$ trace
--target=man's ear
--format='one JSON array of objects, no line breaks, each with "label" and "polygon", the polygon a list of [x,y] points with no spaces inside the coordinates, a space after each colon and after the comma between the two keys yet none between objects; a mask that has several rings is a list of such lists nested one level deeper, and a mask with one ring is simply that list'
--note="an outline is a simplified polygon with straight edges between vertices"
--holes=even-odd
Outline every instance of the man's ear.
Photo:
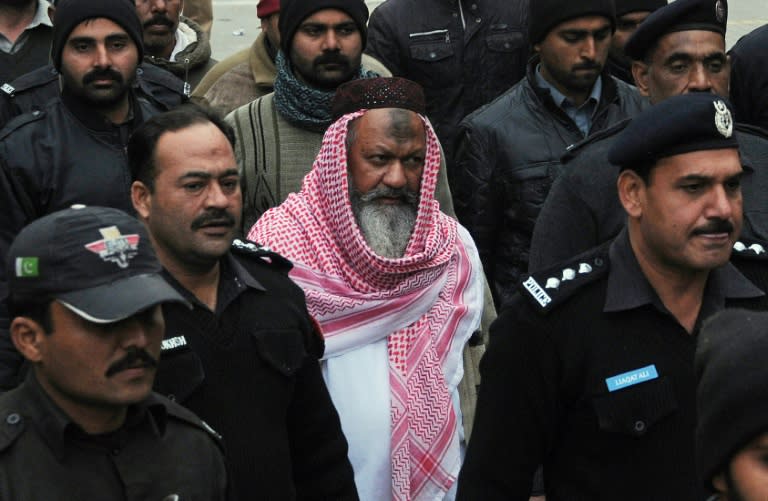
[{"label": "man's ear", "polygon": [[131,186],[131,197],[132,203],[140,218],[140,219],[144,220],[148,219],[150,211],[151,192],[147,186],[141,181],[134,181]]},{"label": "man's ear", "polygon": [[642,214],[643,204],[646,185],[644,180],[633,170],[623,170],[620,174],[617,183],[617,189],[619,198],[622,205],[629,216],[633,218],[639,218]]},{"label": "man's ear", "polygon": [[641,61],[633,61],[631,68],[632,74],[637,88],[641,95],[648,97],[649,95],[649,70],[650,66]]},{"label": "man's ear", "polygon": [[727,494],[727,485],[725,479],[725,474],[721,472],[712,478],[712,484],[715,488],[717,492],[721,494],[720,501],[728,501],[727,497],[722,496]]},{"label": "man's ear", "polygon": [[27,359],[33,363],[42,361],[42,345],[48,335],[40,324],[31,318],[25,317],[17,317],[13,319],[10,328],[11,339],[17,350]]}]

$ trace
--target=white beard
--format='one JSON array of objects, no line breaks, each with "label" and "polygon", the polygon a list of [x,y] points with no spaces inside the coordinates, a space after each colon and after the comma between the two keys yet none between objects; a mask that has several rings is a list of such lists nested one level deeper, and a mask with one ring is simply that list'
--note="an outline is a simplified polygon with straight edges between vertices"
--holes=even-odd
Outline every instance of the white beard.
[{"label": "white beard", "polygon": [[383,204],[377,199],[383,195],[379,193],[370,192],[364,195],[353,193],[351,197],[352,208],[359,227],[367,243],[377,255],[389,258],[399,258],[404,255],[414,228],[417,214],[418,197],[411,194],[405,195],[415,200],[410,199],[399,204]]}]

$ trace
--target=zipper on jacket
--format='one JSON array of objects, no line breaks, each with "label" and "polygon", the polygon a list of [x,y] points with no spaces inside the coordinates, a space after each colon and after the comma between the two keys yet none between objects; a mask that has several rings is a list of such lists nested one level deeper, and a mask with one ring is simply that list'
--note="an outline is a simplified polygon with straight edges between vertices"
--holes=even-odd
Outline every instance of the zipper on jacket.
[{"label": "zipper on jacket", "polygon": [[188,99],[191,94],[191,86],[189,82],[189,65],[190,61],[189,57],[184,59],[185,69],[184,87],[183,90],[184,94]]},{"label": "zipper on jacket", "polygon": [[427,32],[410,33],[408,37],[412,39],[422,37],[430,37],[445,34],[445,43],[450,43],[450,34],[447,29],[441,29],[439,30],[435,30]]}]

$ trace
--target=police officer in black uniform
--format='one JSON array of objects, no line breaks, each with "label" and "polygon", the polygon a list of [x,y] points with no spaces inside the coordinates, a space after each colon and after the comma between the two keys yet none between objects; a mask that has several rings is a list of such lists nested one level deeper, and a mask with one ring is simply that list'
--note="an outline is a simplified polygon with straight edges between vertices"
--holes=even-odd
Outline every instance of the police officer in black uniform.
[{"label": "police officer in black uniform", "polygon": [[161,268],[147,234],[139,221],[116,209],[76,206],[39,219],[23,230],[14,241],[7,260],[13,317],[11,328],[12,341],[32,366],[23,385],[0,396],[0,496],[4,500],[93,500],[228,499],[226,470],[217,435],[191,412],[151,391],[164,331],[161,304],[175,303],[186,309],[185,300],[160,276]]},{"label": "police officer in black uniform", "polygon": [[[696,477],[694,454],[695,400],[694,352],[696,335],[704,318],[727,307],[766,309],[765,293],[744,277],[729,261],[742,225],[740,180],[742,171],[729,103],[711,94],[692,94],[672,97],[637,116],[618,138],[608,157],[620,172],[618,191],[629,222],[615,240],[556,266],[525,277],[514,300],[492,327],[489,348],[481,364],[482,383],[473,433],[459,481],[459,500],[527,499],[535,466],[543,463],[547,500],[634,500],[667,499],[699,501],[706,497]],[[736,245],[746,255],[765,260],[765,248]]]},{"label": "police officer in black uniform", "polygon": [[[653,12],[639,27],[626,46],[626,53],[634,59],[633,68],[640,77],[638,87],[655,105],[670,97],[684,93],[705,92],[726,96],[729,88],[729,68],[725,51],[725,38],[727,18],[727,0],[677,0]],[[562,159],[564,166],[563,174],[554,185],[545,202],[533,232],[529,265],[530,271],[549,266],[614,238],[624,225],[625,216],[616,194],[616,170],[607,159],[608,152],[628,122],[623,122],[571,147]],[[737,112],[734,131],[739,143],[745,169],[742,186],[744,199],[744,237],[768,240],[768,197],[763,196],[768,189],[768,133],[741,123]]]},{"label": "police officer in black uniform", "polygon": [[191,312],[172,304],[164,308],[167,328],[156,389],[195,411],[222,434],[239,500],[354,500],[358,498],[339,418],[324,382],[318,361],[324,350],[322,338],[307,311],[303,293],[286,275],[292,266],[285,259],[250,242],[232,241],[240,226],[242,203],[238,167],[233,153],[234,133],[218,116],[192,105],[183,106],[149,120],[133,135],[128,148],[129,164],[135,179],[132,189],[134,207],[148,228],[169,281],[193,306]]}]

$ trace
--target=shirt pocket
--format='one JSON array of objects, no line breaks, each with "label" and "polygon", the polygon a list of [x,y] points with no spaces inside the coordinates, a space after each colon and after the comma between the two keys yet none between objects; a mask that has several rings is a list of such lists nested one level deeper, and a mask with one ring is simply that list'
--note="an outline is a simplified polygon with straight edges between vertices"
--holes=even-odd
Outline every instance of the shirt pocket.
[{"label": "shirt pocket", "polygon": [[643,383],[598,397],[593,400],[594,409],[597,416],[599,428],[604,432],[621,434],[636,437],[641,437],[667,417],[675,413],[678,407],[677,401],[671,381],[665,377],[661,377],[655,380]]},{"label": "shirt pocket", "polygon": [[286,377],[293,377],[304,363],[308,355],[301,332],[296,329],[282,329],[274,328],[261,330],[252,333],[257,353],[267,365]]},{"label": "shirt pocket", "polygon": [[162,352],[155,384],[155,390],[168,398],[182,403],[198,388],[205,378],[205,372],[200,358],[190,347],[184,347]]},{"label": "shirt pocket", "polygon": [[424,88],[439,88],[451,86],[456,77],[456,68],[455,53],[448,30],[436,30],[431,32],[417,33],[410,34],[409,43],[409,52],[411,60],[409,71],[409,78],[420,83]]},{"label": "shirt pocket", "polygon": [[487,49],[491,51],[498,52],[512,53],[524,47],[526,43],[522,32],[507,32],[505,33],[493,33],[488,35],[485,40]]}]

